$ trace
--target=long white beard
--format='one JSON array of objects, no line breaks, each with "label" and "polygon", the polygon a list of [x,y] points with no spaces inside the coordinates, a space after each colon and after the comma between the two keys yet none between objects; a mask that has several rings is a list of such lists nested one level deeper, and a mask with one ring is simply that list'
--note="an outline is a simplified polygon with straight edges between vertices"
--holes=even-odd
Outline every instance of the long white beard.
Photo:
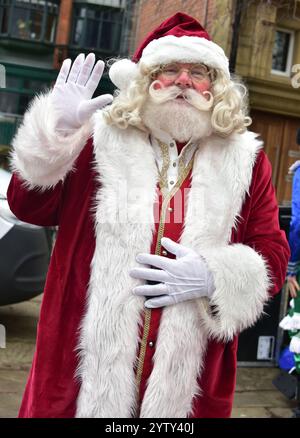
[{"label": "long white beard", "polygon": [[[141,111],[142,120],[147,129],[154,135],[158,132],[162,131],[168,134],[174,139],[180,142],[195,141],[208,136],[212,134],[211,113],[211,109],[200,110],[188,102],[184,99],[178,99],[174,98],[174,88],[170,93],[169,97],[165,98],[157,89],[154,96],[149,95]],[[205,99],[201,96],[203,103],[205,106]],[[182,90],[176,93],[181,94]]]}]

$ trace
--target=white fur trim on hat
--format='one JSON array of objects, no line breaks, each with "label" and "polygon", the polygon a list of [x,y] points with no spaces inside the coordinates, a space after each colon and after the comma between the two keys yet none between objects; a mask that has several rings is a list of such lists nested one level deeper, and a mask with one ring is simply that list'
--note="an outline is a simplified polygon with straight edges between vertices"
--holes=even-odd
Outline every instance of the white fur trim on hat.
[{"label": "white fur trim on hat", "polygon": [[175,61],[199,63],[203,63],[208,66],[213,68],[220,69],[230,78],[229,66],[229,62],[222,48],[216,44],[204,38],[189,36],[178,37],[171,35],[166,35],[168,36],[153,40],[147,45],[143,51],[140,61],[144,65],[150,67],[157,65],[170,63]]},{"label": "white fur trim on hat", "polygon": [[128,59],[122,59],[117,61],[110,67],[109,72],[109,76],[112,82],[120,89],[125,89],[132,80],[137,76],[138,72],[138,68],[137,64],[133,62]]},{"label": "white fur trim on hat", "polygon": [[229,66],[229,62],[222,48],[216,44],[204,38],[189,36],[178,37],[170,35],[153,40],[147,45],[143,51],[142,56],[138,64],[133,62],[128,59],[123,59],[114,63],[109,70],[109,76],[112,82],[120,89],[125,89],[131,81],[137,77],[139,70],[139,65],[142,64],[147,67],[154,67],[163,64],[167,64],[176,61],[182,62],[203,63],[210,67],[222,70],[229,79],[230,77]]}]

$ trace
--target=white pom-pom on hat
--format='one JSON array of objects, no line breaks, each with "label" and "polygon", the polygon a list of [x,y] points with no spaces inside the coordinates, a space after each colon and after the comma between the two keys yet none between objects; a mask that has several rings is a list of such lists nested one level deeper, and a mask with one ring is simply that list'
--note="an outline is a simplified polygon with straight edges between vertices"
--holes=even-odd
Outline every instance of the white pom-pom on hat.
[{"label": "white pom-pom on hat", "polygon": [[109,76],[111,80],[118,89],[122,90],[126,88],[130,82],[136,78],[138,74],[138,68],[137,64],[128,59],[122,59],[113,63],[109,70]]}]

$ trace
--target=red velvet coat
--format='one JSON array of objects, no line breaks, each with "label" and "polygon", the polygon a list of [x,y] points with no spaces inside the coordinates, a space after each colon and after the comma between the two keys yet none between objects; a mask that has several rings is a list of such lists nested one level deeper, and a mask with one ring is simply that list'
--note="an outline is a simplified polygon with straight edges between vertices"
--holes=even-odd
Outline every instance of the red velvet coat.
[{"label": "red velvet coat", "polygon": [[[76,402],[81,385],[74,377],[79,362],[75,350],[79,342],[79,330],[85,310],[88,284],[90,280],[91,264],[95,248],[95,226],[93,213],[96,191],[101,186],[93,161],[93,144],[90,140],[76,161],[76,170],[68,174],[65,181],[43,191],[25,188],[20,177],[14,173],[8,192],[9,205],[17,217],[24,221],[43,226],[59,226],[57,239],[52,256],[45,288],[38,328],[36,349],[33,363],[20,411],[20,417],[74,417],[76,410]],[[264,257],[267,262],[273,281],[273,285],[268,292],[273,294],[279,291],[284,280],[289,251],[285,237],[278,224],[278,210],[271,181],[271,167],[262,150],[255,159],[249,192],[243,202],[238,227],[232,229],[231,244],[238,243],[248,245]],[[194,398],[194,407],[192,417],[230,417],[235,384],[237,337],[235,333],[229,341],[210,336],[202,366],[203,371],[198,380],[203,395]],[[153,368],[153,359],[159,329],[162,309],[152,310],[150,328],[148,334],[140,388],[140,406],[144,396],[147,381]],[[172,224],[172,220],[164,235],[178,240],[178,235],[182,230],[182,224]],[[191,186],[191,172],[183,183],[182,188]],[[158,226],[156,226],[151,249],[154,253]]]}]

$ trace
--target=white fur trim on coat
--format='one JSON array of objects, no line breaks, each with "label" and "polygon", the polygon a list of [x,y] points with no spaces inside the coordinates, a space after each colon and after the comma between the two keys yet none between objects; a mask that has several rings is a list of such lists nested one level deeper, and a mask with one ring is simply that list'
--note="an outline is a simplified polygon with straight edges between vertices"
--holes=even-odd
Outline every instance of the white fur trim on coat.
[{"label": "white fur trim on coat", "polygon": [[100,111],[95,114],[96,127],[94,137],[96,165],[95,170],[98,174],[101,187],[97,195],[96,228],[96,246],[92,264],[87,303],[87,309],[82,325],[79,347],[80,361],[78,375],[82,383],[77,403],[76,417],[121,418],[128,418],[136,415],[136,394],[134,369],[139,341],[139,328],[143,307],[143,298],[133,295],[132,288],[141,282],[129,276],[130,269],[138,265],[135,258],[139,251],[149,252],[154,228],[153,205],[156,198],[157,174],[153,149],[143,133],[129,128],[125,132],[105,124]]},{"label": "white fur trim on coat", "polygon": [[42,94],[35,97],[30,106],[29,110],[25,113],[23,122],[18,130],[13,142],[13,150],[11,158],[11,167],[13,171],[19,174],[29,188],[38,187],[42,189],[46,189],[55,186],[59,181],[64,180],[68,172],[72,170],[74,162],[80,153],[91,133],[91,125],[89,121],[72,135],[64,136],[58,135],[54,129],[56,117],[51,101],[51,92],[47,94]]},{"label": "white fur trim on coat", "polygon": [[[96,223],[96,245],[91,268],[91,274],[85,313],[81,326],[79,349],[80,364],[77,373],[81,383],[77,404],[76,417],[128,418],[136,416],[137,392],[134,372],[139,338],[139,328],[145,298],[132,295],[133,287],[144,282],[129,276],[129,270],[137,265],[136,258],[137,253],[150,251],[154,229],[153,203],[157,200],[156,186],[158,177],[154,154],[147,135],[133,128],[122,130],[105,124],[99,111],[95,116],[94,150],[100,186],[97,196]],[[257,153],[262,145],[251,132],[224,139],[214,136],[200,144],[195,157],[192,183],[180,242],[207,256],[207,260],[216,275],[216,298],[222,295],[218,302],[226,300],[226,294],[237,295],[250,260],[244,258],[236,260],[236,288],[232,289],[231,276],[224,268],[224,263],[219,267],[210,263],[209,250],[229,248],[231,229],[235,225],[251,181],[253,167]],[[201,375],[209,333],[215,334],[207,322],[209,315],[203,298],[197,305],[191,301],[164,308],[156,345],[153,370],[149,378],[141,409],[140,417],[155,418],[184,418],[191,414],[194,397],[202,392],[198,385],[198,379]],[[233,329],[240,328],[240,315],[222,308],[224,318],[228,320],[225,324]],[[260,257],[247,247],[240,245],[245,253],[249,252],[252,261],[251,273],[258,273],[263,269]],[[267,292],[264,275],[255,292],[259,294],[252,299],[256,302]],[[251,311],[253,318],[255,310],[260,311],[261,307],[255,305]],[[223,286],[218,285],[222,275],[226,276]],[[125,189],[126,196],[119,194]],[[235,316],[238,322],[232,321]]]},{"label": "white fur trim on coat", "polygon": [[[221,248],[206,250],[202,250],[201,253],[206,260],[208,266],[214,277],[214,281],[216,289],[209,302],[209,306],[206,307],[207,311],[204,315],[205,326],[211,336],[220,341],[226,342],[232,339],[236,334],[253,325],[262,314],[264,306],[269,298],[268,291],[272,285],[268,275],[268,267],[262,256],[246,245],[239,244],[235,244]],[[199,305],[203,305],[203,301],[199,301]]]}]

